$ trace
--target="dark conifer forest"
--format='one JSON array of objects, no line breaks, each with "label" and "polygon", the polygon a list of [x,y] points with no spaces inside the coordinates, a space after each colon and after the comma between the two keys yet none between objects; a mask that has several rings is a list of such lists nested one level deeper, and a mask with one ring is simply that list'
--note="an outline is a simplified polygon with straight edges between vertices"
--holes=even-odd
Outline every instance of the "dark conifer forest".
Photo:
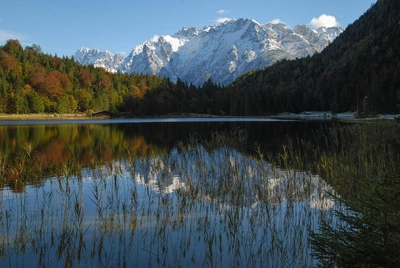
[{"label": "dark conifer forest", "polygon": [[[311,57],[289,61],[283,61],[259,71],[247,74],[235,81],[231,87],[246,95],[244,99],[254,99],[248,103],[243,103],[241,109],[245,114],[256,112],[299,112],[307,110],[330,110],[334,112],[355,111],[367,97],[371,113],[399,113],[398,107],[400,90],[400,1],[392,0],[380,0],[363,15],[343,32],[334,42],[321,52]],[[259,111],[249,110],[255,107],[260,107]],[[263,105],[255,105],[261,101]],[[253,98],[249,96],[258,96]]]},{"label": "dark conifer forest", "polygon": [[338,112],[355,111],[367,106],[371,116],[380,113],[399,113],[400,81],[400,0],[379,0],[374,5],[344,31],[334,42],[321,52],[307,58],[280,61],[262,70],[255,70],[240,77],[230,85],[220,86],[209,80],[200,87],[189,84],[179,79],[173,82],[166,78],[142,74],[131,74],[109,73],[103,69],[90,66],[83,66],[75,62],[73,58],[52,56],[43,53],[39,45],[34,45],[23,48],[18,40],[8,40],[0,49],[0,113],[72,113],[102,110],[108,110],[120,115],[137,116],[148,116],[189,113],[239,116],[270,115],[282,112],[300,112],[309,110]]}]

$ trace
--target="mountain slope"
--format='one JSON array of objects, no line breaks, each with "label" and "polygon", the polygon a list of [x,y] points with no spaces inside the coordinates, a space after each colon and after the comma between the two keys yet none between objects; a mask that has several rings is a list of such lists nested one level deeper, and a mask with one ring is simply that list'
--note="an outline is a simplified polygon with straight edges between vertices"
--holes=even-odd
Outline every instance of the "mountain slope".
[{"label": "mountain slope", "polygon": [[96,67],[100,67],[110,72],[116,72],[124,61],[124,56],[121,54],[115,54],[115,55],[108,51],[103,52],[97,49],[82,48],[76,52],[73,56],[75,60],[84,65],[92,64]]},{"label": "mountain slope", "polygon": [[336,112],[352,110],[374,114],[381,113],[398,113],[398,106],[400,91],[400,0],[380,0],[350,26],[333,42],[326,49],[310,58],[291,61],[283,61],[263,70],[246,74],[235,81],[232,86],[251,95],[254,91],[262,92],[262,97],[265,101],[265,109],[275,112],[289,111],[298,112],[306,110],[331,110]]},{"label": "mountain slope", "polygon": [[314,30],[304,25],[298,25],[292,30],[283,24],[260,24],[254,20],[240,18],[242,19],[232,19],[214,26],[207,26],[202,29],[194,28],[184,28],[172,36],[160,36],[144,42],[137,46],[133,50],[120,65],[120,56],[117,61],[102,59],[106,57],[112,58],[111,54],[99,58],[100,52],[96,50],[80,49],[73,57],[82,64],[96,64],[114,72],[118,70],[124,73],[143,73],[169,77],[173,82],[179,78],[184,81],[197,85],[201,85],[210,78],[215,82],[224,85],[231,82],[243,73],[270,65],[280,59],[294,59],[309,56],[320,51],[335,39],[344,30],[339,27]]}]

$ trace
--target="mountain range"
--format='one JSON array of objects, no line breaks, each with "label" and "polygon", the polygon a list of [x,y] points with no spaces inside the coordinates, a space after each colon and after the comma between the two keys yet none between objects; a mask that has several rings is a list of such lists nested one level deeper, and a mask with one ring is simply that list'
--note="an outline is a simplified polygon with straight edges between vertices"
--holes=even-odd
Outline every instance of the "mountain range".
[{"label": "mountain range", "polygon": [[251,19],[239,18],[241,19],[231,19],[213,26],[206,26],[202,29],[194,27],[185,27],[173,35],[156,36],[136,46],[126,58],[121,54],[113,54],[108,51],[101,51],[97,49],[83,48],[79,49],[73,56],[75,60],[84,65],[92,64],[96,67],[101,67],[111,72],[150,74],[168,78],[174,81],[178,79],[196,85],[201,85],[209,79],[218,84],[225,85],[231,82],[244,73],[268,66],[279,60],[301,58],[309,56],[321,51],[345,30],[341,27],[321,28],[314,30],[305,25],[298,25],[291,29],[282,23],[271,23],[261,24]]}]

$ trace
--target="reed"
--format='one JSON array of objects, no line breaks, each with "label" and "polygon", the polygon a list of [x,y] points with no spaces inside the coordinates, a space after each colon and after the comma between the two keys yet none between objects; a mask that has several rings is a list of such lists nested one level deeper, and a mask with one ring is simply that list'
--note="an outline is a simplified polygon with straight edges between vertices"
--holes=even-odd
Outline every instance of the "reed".
[{"label": "reed", "polygon": [[357,194],[357,186],[362,183],[365,178],[371,176],[376,176],[382,172],[398,172],[399,166],[398,125],[396,124],[374,123],[364,124],[338,125],[336,127],[327,129],[322,128],[313,134],[313,139],[306,141],[299,139],[291,139],[286,142],[278,159],[272,159],[275,165],[302,170],[310,170],[322,177],[345,197]]},{"label": "reed", "polygon": [[[333,210],[333,214],[339,221],[335,224],[325,219],[317,230],[311,232],[310,240],[314,256],[318,259],[320,267],[366,267],[380,265],[387,267],[396,267],[400,265],[398,254],[400,250],[400,234],[399,230],[400,216],[399,204],[400,200],[399,160],[398,124],[369,123],[352,125],[337,126],[328,130],[322,129],[314,135],[314,140],[307,142],[297,139],[287,141],[275,163],[287,169],[291,167],[296,169],[311,170],[322,177],[337,190],[339,194],[330,194],[337,205]],[[314,144],[321,145],[315,148]]]},{"label": "reed", "polygon": [[[273,164],[265,160],[261,147],[256,156],[252,156],[241,151],[246,143],[247,133],[237,129],[230,133],[214,133],[207,142],[193,135],[169,151],[159,151],[141,155],[131,151],[133,146],[125,144],[126,157],[112,161],[92,161],[91,167],[82,167],[77,157],[59,167],[43,168],[38,174],[47,174],[40,186],[27,186],[22,195],[9,190],[3,191],[1,220],[4,224],[0,231],[0,263],[9,266],[27,266],[27,259],[34,259],[39,267],[60,266],[97,266],[101,267],[118,266],[246,266],[251,267],[314,266],[315,261],[311,255],[311,248],[307,241],[311,231],[318,228],[323,219],[337,221],[337,217],[331,214],[332,200],[328,193],[334,194],[334,190],[316,175],[306,169],[294,168],[292,156],[291,149],[295,148],[294,144],[286,146],[281,155]],[[28,177],[30,156],[25,152],[23,175]],[[77,154],[78,149],[69,146],[70,154]]]}]

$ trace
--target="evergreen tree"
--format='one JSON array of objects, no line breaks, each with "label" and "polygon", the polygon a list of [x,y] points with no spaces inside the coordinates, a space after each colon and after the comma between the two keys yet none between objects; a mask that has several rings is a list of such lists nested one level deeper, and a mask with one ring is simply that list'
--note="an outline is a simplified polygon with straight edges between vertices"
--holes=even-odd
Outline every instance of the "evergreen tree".
[{"label": "evergreen tree", "polygon": [[399,174],[383,174],[379,177],[367,178],[360,184],[359,192],[363,194],[359,197],[350,198],[348,202],[340,197],[336,197],[337,204],[335,213],[343,224],[338,227],[332,227],[330,222],[324,222],[319,232],[313,233],[310,240],[312,245],[313,253],[317,258],[321,267],[400,267],[400,229],[399,225],[400,221],[400,178]]}]

